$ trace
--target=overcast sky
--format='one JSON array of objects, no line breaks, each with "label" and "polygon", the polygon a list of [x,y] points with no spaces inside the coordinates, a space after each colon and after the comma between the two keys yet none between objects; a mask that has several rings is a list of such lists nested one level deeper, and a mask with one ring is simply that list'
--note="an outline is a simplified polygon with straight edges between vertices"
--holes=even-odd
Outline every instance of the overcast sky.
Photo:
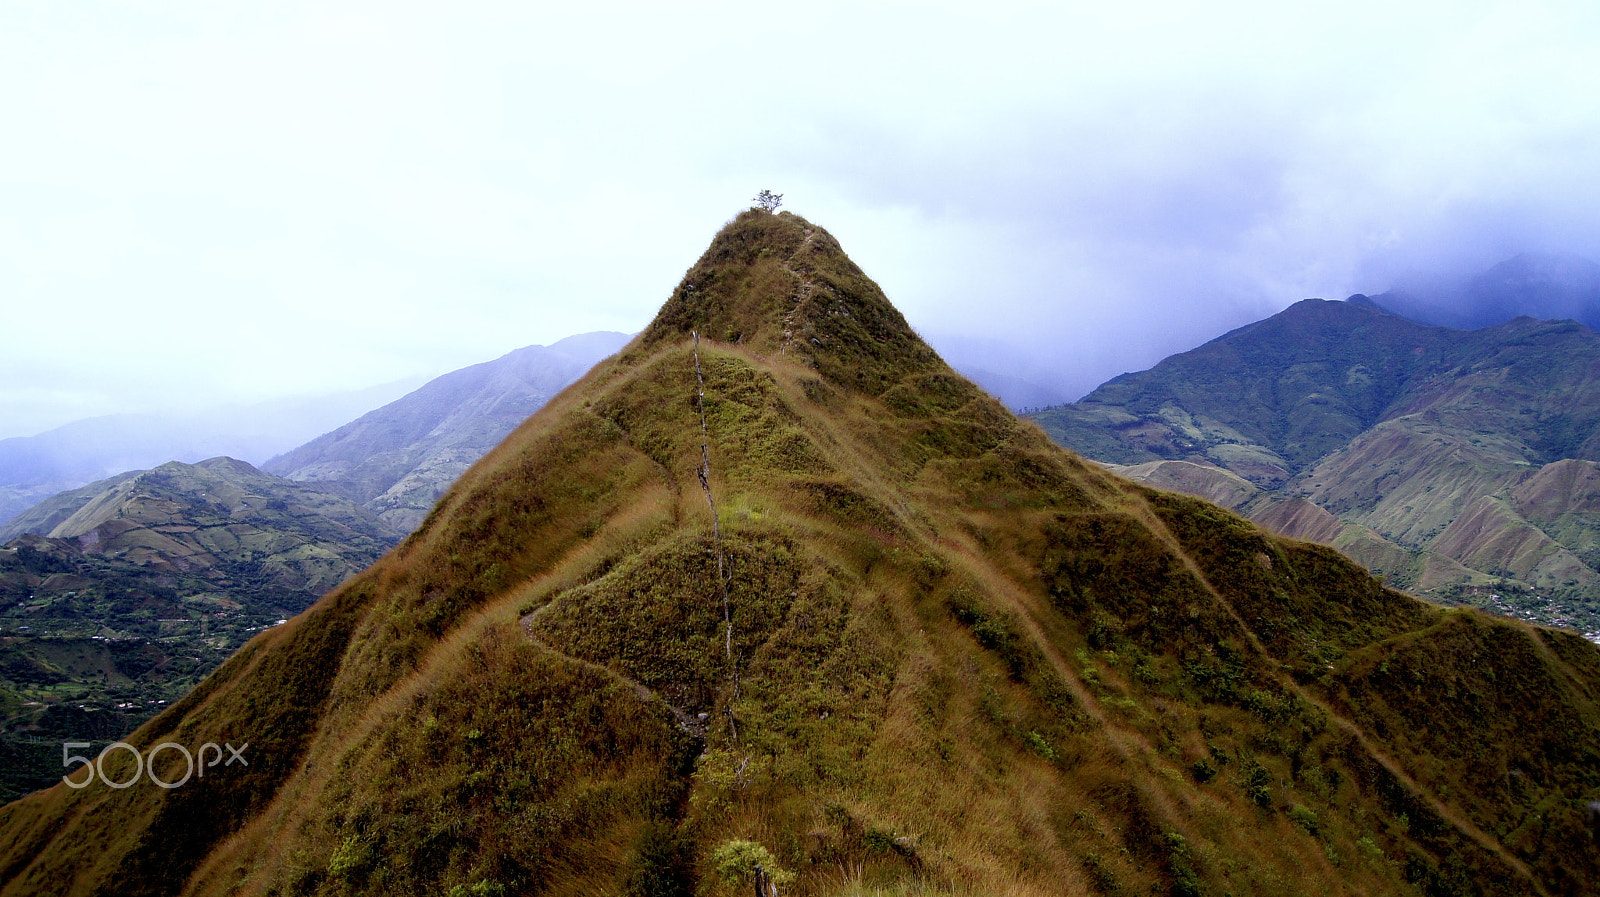
[{"label": "overcast sky", "polygon": [[718,228],[764,187],[784,194],[786,207],[829,229],[935,346],[1007,345],[1011,369],[1074,395],[1307,297],[1382,290],[1409,271],[1477,270],[1524,249],[1600,255],[1600,3],[1011,3],[644,3],[632,5],[359,2],[0,2],[0,437],[30,434],[83,416],[336,391],[449,370],[582,331],[641,329]]}]

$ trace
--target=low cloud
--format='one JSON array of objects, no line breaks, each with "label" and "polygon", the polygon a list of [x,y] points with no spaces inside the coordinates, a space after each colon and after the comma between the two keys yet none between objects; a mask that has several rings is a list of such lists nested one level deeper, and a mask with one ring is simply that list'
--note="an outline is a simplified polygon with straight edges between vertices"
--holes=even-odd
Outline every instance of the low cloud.
[{"label": "low cloud", "polygon": [[1406,276],[1479,270],[1522,250],[1600,256],[1597,16],[1582,4],[1219,4],[1064,10],[1056,4],[810,4],[802,14],[718,3],[548,12],[511,4],[336,3],[185,10],[121,9],[118,20],[88,22],[48,8],[0,13],[0,106],[15,136],[0,153],[0,291],[7,299],[0,437],[23,434],[91,412],[333,391],[450,369],[583,330],[641,328],[717,227],[764,187],[787,194],[787,206],[830,229],[934,344],[1075,397],[1112,375],[1148,365],[1306,297],[1380,291]]}]

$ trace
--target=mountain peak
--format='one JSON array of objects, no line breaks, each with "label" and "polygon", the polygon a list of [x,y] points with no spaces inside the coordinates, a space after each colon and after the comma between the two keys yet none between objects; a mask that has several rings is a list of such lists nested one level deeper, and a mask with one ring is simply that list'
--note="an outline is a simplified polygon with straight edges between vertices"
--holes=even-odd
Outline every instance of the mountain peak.
[{"label": "mountain peak", "polygon": [[739,344],[761,355],[793,355],[832,380],[879,394],[908,373],[945,367],[934,351],[923,342],[875,284],[846,255],[837,241],[825,230],[789,212],[775,214],[753,208],[742,213],[722,228],[640,337],[639,347],[651,349],[668,340],[681,340],[695,333],[712,340]]},{"label": "mountain peak", "polygon": [[[1266,893],[1293,879],[1306,892],[1400,894],[1441,867],[1513,895],[1579,891],[1600,878],[1581,807],[1597,793],[1576,761],[1545,771],[1598,737],[1586,695],[1600,659],[1574,636],[1546,645],[1515,625],[1450,614],[1390,591],[1328,549],[1275,538],[1216,508],[1118,480],[1058,448],[944,365],[827,233],[795,216],[750,211],[729,222],[636,342],[547,404],[458,480],[411,538],[304,614],[270,629],[127,742],[172,782],[178,756],[160,745],[250,742],[251,762],[179,788],[58,785],[0,813],[0,893],[234,894],[597,893],[728,895],[749,889],[724,873],[734,852],[795,874],[793,893],[832,897],[856,893]],[[1413,697],[1424,675],[1482,697],[1455,703]],[[1508,846],[1493,839],[1538,811],[1550,830]],[[131,783],[133,757],[114,756],[98,779]],[[1508,796],[1497,763],[1528,771]]]}]

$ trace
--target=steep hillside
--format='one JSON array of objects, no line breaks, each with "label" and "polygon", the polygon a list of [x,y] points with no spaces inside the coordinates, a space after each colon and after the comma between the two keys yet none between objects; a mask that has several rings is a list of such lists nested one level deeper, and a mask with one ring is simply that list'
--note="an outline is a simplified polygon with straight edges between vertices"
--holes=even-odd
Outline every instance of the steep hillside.
[{"label": "steep hillside", "polygon": [[1455,353],[1446,358],[1452,330],[1425,326],[1384,312],[1369,304],[1311,299],[1299,303],[1266,320],[1241,328],[1188,352],[1169,357],[1147,372],[1120,375],[1078,402],[1030,415],[1059,442],[1096,459],[1125,465],[1172,458],[1212,462],[1263,486],[1279,486],[1309,465],[1377,424],[1417,380],[1453,370]]},{"label": "steep hillside", "polygon": [[266,471],[340,494],[364,506],[401,533],[414,529],[455,479],[531,414],[600,360],[621,348],[629,339],[621,333],[597,332],[568,337],[549,346],[528,346],[497,359],[446,374],[393,402],[264,464]]},{"label": "steep hillside", "polygon": [[1331,545],[1390,582],[1412,584],[1421,580],[1461,583],[1487,583],[1491,580],[1442,555],[1408,549],[1363,525],[1342,520],[1308,499],[1256,486],[1232,472],[1210,464],[1170,459],[1127,466],[1110,465],[1113,471],[1143,484],[1200,497],[1233,510],[1273,532],[1290,537]]},{"label": "steep hillside", "polygon": [[[1293,527],[1285,533],[1335,544],[1405,588],[1493,605],[1492,595],[1516,595],[1515,608],[1545,621],[1600,633],[1600,506],[1589,492],[1559,492],[1600,473],[1600,337],[1578,324],[1521,318],[1477,332],[1430,327],[1388,314],[1360,298],[1345,303],[1310,300],[1139,373],[1120,376],[1079,402],[1032,415],[1061,444],[1114,464],[1135,465],[1128,474],[1140,478],[1160,459],[1228,470],[1263,491],[1218,495],[1168,479],[1150,483],[1216,499],[1268,526],[1289,520],[1284,502],[1310,502],[1338,523],[1320,533]],[[1190,472],[1198,484],[1209,475]]]},{"label": "steep hillside", "polygon": [[142,470],[129,470],[80,487],[50,494],[18,513],[0,526],[0,545],[27,533],[46,535],[90,502],[125,482],[146,472]]},{"label": "steep hillside", "polygon": [[[192,693],[129,739],[137,747],[248,743],[249,766],[218,766],[176,788],[61,785],[0,809],[0,894],[746,894],[765,877],[787,894],[1565,894],[1594,889],[1600,873],[1583,807],[1600,796],[1600,652],[1574,636],[1424,603],[1387,589],[1329,549],[1268,534],[1215,505],[1138,486],[1078,460],[946,367],[826,232],[793,215],[748,211],[727,224],[639,338],[548,404],[462,477],[404,545],[302,615],[257,637]],[[119,749],[100,761],[113,782],[135,777],[133,756]],[[168,748],[151,761],[163,781],[183,776],[182,755]]]}]

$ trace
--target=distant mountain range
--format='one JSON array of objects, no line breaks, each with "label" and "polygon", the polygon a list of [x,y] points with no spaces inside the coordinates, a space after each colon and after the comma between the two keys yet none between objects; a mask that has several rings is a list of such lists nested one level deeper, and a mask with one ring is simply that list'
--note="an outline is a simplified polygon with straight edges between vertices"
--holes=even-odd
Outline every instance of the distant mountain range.
[{"label": "distant mountain range", "polygon": [[[453,372],[278,459],[286,479],[227,456],[127,471],[48,496],[0,527],[0,802],[59,778],[61,740],[115,739],[184,693],[254,633],[304,609],[316,598],[374,562],[422,520],[436,495],[547,400],[629,339],[621,333],[592,333],[513,352],[499,360]],[[81,475],[114,458],[142,458],[165,447],[215,445],[190,434],[165,434],[157,420],[132,416],[79,423],[30,440],[8,440],[10,458],[37,460],[34,469]],[[265,414],[256,427],[262,433],[277,425]],[[56,754],[40,741],[55,738]]]},{"label": "distant mountain range", "polygon": [[340,494],[363,505],[400,532],[407,532],[419,525],[442,494],[462,473],[558,392],[573,382],[601,359],[618,351],[631,337],[617,332],[594,332],[566,338],[549,346],[528,346],[497,359],[446,374],[399,399],[264,464],[263,470]]},{"label": "distant mountain range", "polygon": [[144,571],[201,578],[221,593],[253,602],[277,595],[284,613],[293,612],[380,556],[424,518],[436,494],[555,394],[629,339],[621,333],[592,333],[569,338],[549,347],[534,346],[437,378],[412,393],[272,461],[282,477],[226,456],[194,464],[172,461],[148,470],[131,470],[50,496],[0,526],[0,545],[27,535],[72,542],[75,550],[107,560],[132,564]]},{"label": "distant mountain range", "polygon": [[[373,563],[402,536],[349,500],[263,473],[240,460],[217,458],[195,464],[171,462],[147,471],[130,472],[47,500],[0,530],[0,660],[0,798],[13,797],[58,778],[60,740],[115,739],[189,689],[255,632],[306,609],[321,594]],[[54,756],[34,742],[55,737]]]},{"label": "distant mountain range", "polygon": [[287,399],[185,414],[118,414],[76,421],[38,435],[0,439],[0,524],[51,495],[127,471],[144,470],[174,460],[192,463],[218,456],[230,456],[258,464],[415,388],[419,382],[409,380],[309,399]]},{"label": "distant mountain range", "polygon": [[322,482],[326,488],[371,506],[404,532],[419,523],[439,491],[550,397],[629,339],[623,333],[597,332],[570,337],[548,347],[529,346],[492,361],[451,372],[420,385],[406,381],[314,399],[284,400],[186,415],[125,414],[77,421],[36,436],[0,440],[0,525],[57,493],[121,474],[148,469],[171,460],[193,463],[220,455],[242,459],[293,479]]},{"label": "distant mountain range", "polygon": [[1075,403],[1032,415],[1056,441],[1147,483],[1211,498],[1283,533],[1331,543],[1407,589],[1460,596],[1462,587],[1485,587],[1485,593],[1531,592],[1556,602],[1544,609],[1549,622],[1600,631],[1600,370],[1600,337],[1581,324],[1520,318],[1474,332],[1429,326],[1386,312],[1364,296],[1343,303],[1311,299],[1136,374],[1119,376]]},{"label": "distant mountain range", "polygon": [[0,529],[0,543],[30,533],[76,542],[82,552],[131,563],[152,571],[203,578],[215,589],[262,598],[271,595],[291,613],[366,566],[399,541],[403,534],[347,499],[264,473],[242,461],[221,457],[194,464],[170,462],[148,471],[130,472],[52,497]]}]

